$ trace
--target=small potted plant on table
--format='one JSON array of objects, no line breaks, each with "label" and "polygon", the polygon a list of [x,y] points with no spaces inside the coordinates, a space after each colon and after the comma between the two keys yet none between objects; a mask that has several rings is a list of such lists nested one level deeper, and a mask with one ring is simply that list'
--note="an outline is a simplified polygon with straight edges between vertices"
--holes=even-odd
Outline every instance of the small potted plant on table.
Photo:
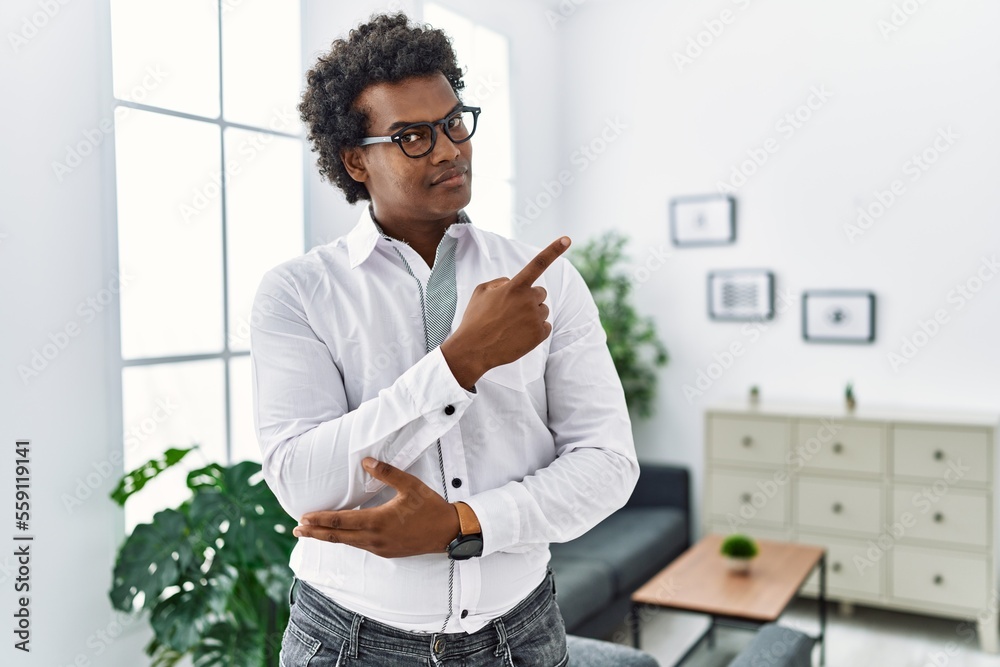
[{"label": "small potted plant on table", "polygon": [[852,382],[848,382],[845,389],[845,400],[846,408],[849,413],[853,413],[856,407],[856,399],[854,393]]},{"label": "small potted plant on table", "polygon": [[734,534],[727,537],[721,545],[721,553],[726,557],[729,568],[732,572],[739,574],[748,574],[751,560],[758,554],[759,550],[755,541],[748,536],[740,534]]}]

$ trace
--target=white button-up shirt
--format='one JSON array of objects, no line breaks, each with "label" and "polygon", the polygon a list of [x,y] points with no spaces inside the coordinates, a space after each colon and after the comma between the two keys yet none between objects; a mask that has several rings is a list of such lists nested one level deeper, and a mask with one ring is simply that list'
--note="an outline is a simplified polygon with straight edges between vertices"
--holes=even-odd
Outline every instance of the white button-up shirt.
[{"label": "white button-up shirt", "polygon": [[[454,562],[453,594],[449,596],[450,558],[444,553],[386,559],[352,546],[302,537],[294,548],[290,563],[295,575],[350,610],[386,624],[411,631],[439,632],[450,614],[445,632],[475,632],[516,605],[543,580],[550,557],[548,544],[577,538],[625,503],[640,475],[625,400],[591,293],[577,270],[564,256],[557,259],[535,283],[546,288],[552,334],[519,360],[487,371],[470,392],[458,384],[439,348],[426,352],[418,278],[425,287],[432,268],[406,243],[380,235],[366,207],[352,232],[267,271],[255,296],[251,321],[252,399],[265,479],[285,510],[296,519],[311,511],[375,507],[388,501],[396,492],[364,471],[360,461],[369,455],[414,475],[451,502],[464,501],[473,508],[483,529],[483,557]],[[456,236],[457,305],[451,331],[459,327],[473,289],[480,283],[517,274],[541,249],[467,224],[452,224],[444,233]],[[436,445],[440,438],[445,473],[442,480]],[[402,253],[415,275],[411,277],[395,249]]]}]

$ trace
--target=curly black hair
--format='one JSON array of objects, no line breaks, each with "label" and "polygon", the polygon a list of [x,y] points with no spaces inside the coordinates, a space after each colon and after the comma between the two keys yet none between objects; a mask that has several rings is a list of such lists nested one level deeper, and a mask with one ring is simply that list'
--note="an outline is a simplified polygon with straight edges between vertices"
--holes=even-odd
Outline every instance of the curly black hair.
[{"label": "curly black hair", "polygon": [[307,75],[307,85],[298,108],[302,120],[309,129],[308,137],[319,156],[317,160],[320,175],[343,191],[348,202],[352,204],[361,199],[371,200],[365,184],[354,181],[346,170],[340,156],[341,149],[356,146],[366,134],[368,121],[364,110],[355,108],[355,103],[361,92],[371,85],[382,82],[397,82],[408,78],[444,74],[457,96],[464,87],[463,76],[449,38],[442,30],[410,22],[403,12],[392,14],[375,14],[369,21],[350,31],[348,38],[335,40],[329,52],[321,56]]}]

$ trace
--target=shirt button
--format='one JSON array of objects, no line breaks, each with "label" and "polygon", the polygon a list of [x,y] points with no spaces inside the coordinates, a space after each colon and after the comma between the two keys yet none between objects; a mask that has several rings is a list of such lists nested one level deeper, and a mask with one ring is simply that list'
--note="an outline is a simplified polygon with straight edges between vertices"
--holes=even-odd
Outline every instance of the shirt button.
[{"label": "shirt button", "polygon": [[445,414],[450,415],[452,415],[455,411],[455,409],[453,405],[449,405],[444,408],[444,410]]},{"label": "shirt button", "polygon": [[462,610],[461,614],[461,618],[466,618],[468,614],[468,610]]},{"label": "shirt button", "polygon": [[461,487],[463,481],[459,478],[453,478],[451,482],[453,487],[457,488]]}]

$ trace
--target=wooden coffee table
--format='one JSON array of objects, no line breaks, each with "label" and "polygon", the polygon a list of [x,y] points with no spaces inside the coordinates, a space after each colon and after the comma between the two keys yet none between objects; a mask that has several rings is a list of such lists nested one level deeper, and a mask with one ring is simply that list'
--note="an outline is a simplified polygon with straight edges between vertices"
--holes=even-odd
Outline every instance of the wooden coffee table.
[{"label": "wooden coffee table", "polygon": [[819,568],[819,613],[820,631],[817,640],[820,644],[820,666],[825,664],[826,600],[826,568],[825,549],[818,546],[757,539],[759,554],[753,559],[748,576],[731,573],[720,550],[724,535],[711,534],[704,537],[632,594],[630,621],[635,648],[639,648],[639,615],[643,607],[681,610],[709,615],[711,620],[707,629],[685,653],[677,664],[683,663],[707,637],[710,647],[714,646],[714,629],[720,625],[755,629],[766,623],[777,621],[813,570]]}]

